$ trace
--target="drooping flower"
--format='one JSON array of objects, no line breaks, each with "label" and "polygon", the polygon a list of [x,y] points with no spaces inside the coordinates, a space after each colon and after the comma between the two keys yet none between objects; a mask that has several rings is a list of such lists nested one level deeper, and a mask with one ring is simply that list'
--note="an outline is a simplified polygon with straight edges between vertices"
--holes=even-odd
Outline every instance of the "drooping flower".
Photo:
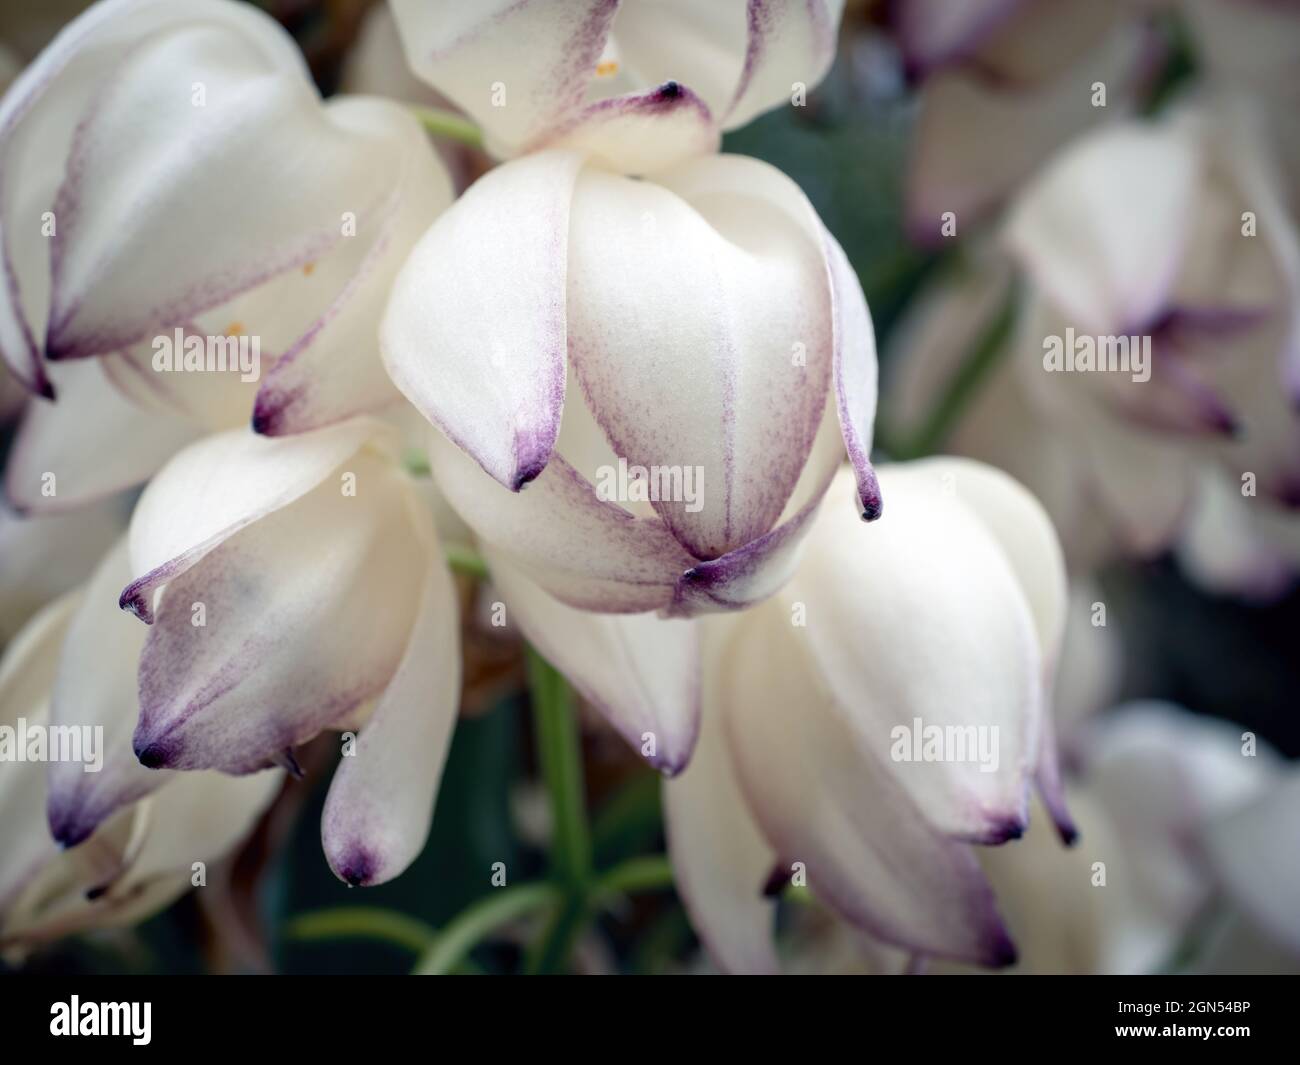
[{"label": "drooping flower", "polygon": [[[134,658],[120,653],[133,634],[111,623],[125,621],[108,598],[95,598],[109,577],[123,567],[124,551],[118,549],[89,586],[57,600],[38,614],[9,646],[0,665],[0,722],[12,729],[21,719],[28,730],[68,724],[84,714],[84,724],[103,726],[102,764],[98,772],[86,772],[87,761],[6,761],[0,774],[0,842],[6,857],[0,865],[0,950],[10,957],[51,940],[93,927],[134,923],[165,907],[191,886],[196,862],[210,867],[233,850],[275,796],[284,777],[279,771],[237,778],[211,772],[171,775],[156,793],[130,795],[120,787],[135,765],[129,741],[135,706]],[[123,799],[94,829],[74,838],[61,832],[67,797],[74,794],[92,801],[115,789]]]},{"label": "drooping flower", "polygon": [[[511,617],[586,697],[621,714],[624,733],[657,750],[671,769],[700,732],[689,767],[665,784],[667,827],[678,887],[709,951],[727,970],[775,969],[771,938],[776,900],[763,890],[802,871],[811,893],[861,930],[913,952],[1005,965],[1015,955],[971,845],[1001,843],[1022,833],[1027,823],[1030,784],[1037,778],[1063,834],[1074,832],[1060,796],[1044,702],[1053,677],[1065,610],[1065,581],[1059,548],[1042,508],[1019,486],[996,470],[961,460],[933,460],[880,471],[892,507],[888,519],[864,529],[843,506],[822,508],[794,576],[774,597],[745,612],[687,620],[595,614],[565,606],[528,578],[503,551],[484,550]],[[910,735],[917,722],[970,740],[969,758],[902,760],[898,728]],[[983,769],[973,752],[977,735],[993,740]],[[856,490],[847,469],[831,487],[834,497]],[[699,725],[680,708],[703,705]]]},{"label": "drooping flower", "polygon": [[122,592],[121,604],[152,625],[139,656],[139,719],[133,734],[134,751],[145,767],[249,773],[274,763],[294,768],[293,748],[329,728],[356,732],[335,775],[321,822],[325,849],[334,872],[351,884],[380,883],[402,872],[423,846],[457,708],[460,686],[458,610],[429,510],[394,457],[394,432],[367,418],[313,432],[272,439],[243,430],[216,435],[185,449],[154,478],[135,511],[130,532],[131,580]]},{"label": "drooping flower", "polygon": [[443,493],[482,539],[505,552],[555,595],[577,607],[626,612],[662,609],[681,614],[740,607],[769,595],[791,570],[803,534],[846,449],[857,471],[860,514],[878,517],[882,503],[869,458],[875,399],[875,342],[862,290],[844,255],[795,184],[767,164],[727,154],[695,160],[643,182],[598,169],[573,152],[548,151],[507,163],[480,180],[424,236],[399,275],[381,330],[382,355],[395,383],[435,427],[430,459]]},{"label": "drooping flower", "polygon": [[[964,414],[945,446],[1003,466],[1038,492],[1064,534],[1073,563],[1083,566],[1116,551],[1153,554],[1182,537],[1205,507],[1224,502],[1208,495],[1219,477],[1238,498],[1238,525],[1253,524],[1260,550],[1220,568],[1220,576],[1257,590],[1279,587],[1280,558],[1300,559],[1286,531],[1300,478],[1300,422],[1294,410],[1300,372],[1300,242],[1252,117],[1238,102],[1176,111],[1158,123],[1121,124],[1096,132],[1061,154],[1010,210],[1004,243],[1024,283],[1019,319],[1005,359]],[[953,379],[980,331],[1010,294],[1013,272],[995,257],[923,306],[899,333],[893,412],[901,422],[915,421]],[[1222,542],[1212,528],[1201,528],[1200,544]]]},{"label": "drooping flower", "polygon": [[105,0],[72,22],[18,78],[0,105],[0,350],[13,373],[44,401],[30,403],[9,462],[5,487],[14,503],[30,511],[63,509],[147,479],[179,446],[209,431],[255,422],[261,432],[280,434],[311,429],[399,401],[377,359],[374,336],[391,279],[416,237],[451,200],[450,183],[417,121],[399,104],[372,98],[337,97],[323,104],[294,41],[269,17],[251,5],[204,0]]},{"label": "drooping flower", "polygon": [[906,214],[909,231],[922,243],[938,244],[952,221],[962,233],[999,205],[1068,141],[1116,114],[1129,112],[1154,72],[1159,51],[1139,4],[1118,0],[971,0],[960,4],[941,0],[904,0],[895,6],[898,39],[909,73],[920,82],[919,111],[909,167]]},{"label": "drooping flower", "polygon": [[497,0],[468,6],[451,0],[391,0],[411,68],[422,79],[464,109],[485,132],[489,149],[501,158],[549,148],[575,148],[618,170],[652,172],[716,149],[721,134],[817,85],[831,64],[843,0],[718,0],[705,5],[689,0]]}]

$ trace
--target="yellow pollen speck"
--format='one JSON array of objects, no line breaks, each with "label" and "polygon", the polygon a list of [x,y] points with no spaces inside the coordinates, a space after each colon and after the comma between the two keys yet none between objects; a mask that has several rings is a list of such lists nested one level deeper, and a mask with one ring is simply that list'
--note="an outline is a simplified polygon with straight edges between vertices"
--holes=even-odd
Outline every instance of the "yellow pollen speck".
[{"label": "yellow pollen speck", "polygon": [[225,331],[225,335],[229,337],[236,337],[242,334],[244,328],[241,322],[234,322],[229,325]]},{"label": "yellow pollen speck", "polygon": [[302,271],[305,276],[310,276],[313,272],[315,268],[315,262],[309,262],[302,267]]},{"label": "yellow pollen speck", "polygon": [[617,61],[611,60],[606,60],[598,63],[596,70],[597,77],[606,77],[615,74],[618,69],[618,65]]}]

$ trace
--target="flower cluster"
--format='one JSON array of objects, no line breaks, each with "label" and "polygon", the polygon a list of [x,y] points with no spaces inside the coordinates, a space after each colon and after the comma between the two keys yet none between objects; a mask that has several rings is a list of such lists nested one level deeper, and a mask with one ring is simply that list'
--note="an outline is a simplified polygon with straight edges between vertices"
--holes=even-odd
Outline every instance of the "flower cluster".
[{"label": "flower cluster", "polygon": [[[0,722],[102,736],[102,763],[0,764],[7,858],[0,873],[0,948],[20,950],[89,925],[129,921],[165,905],[238,845],[299,767],[299,748],[330,732],[343,747],[320,822],[328,866],[349,886],[384,884],[424,849],[462,695],[461,598],[445,552],[451,539],[481,556],[508,621],[661,774],[668,846],[679,894],[716,964],[737,972],[780,969],[773,931],[780,895],[808,888],[830,917],[897,955],[1003,967],[1018,955],[980,855],[1025,833],[1036,799],[1063,841],[1074,841],[1050,718],[1070,600],[1056,519],[1073,563],[1104,541],[1151,549],[1173,539],[1203,478],[1254,471],[1263,495],[1293,504],[1300,481],[1293,409],[1300,254],[1281,183],[1257,149],[1277,111],[1252,124],[1224,104],[1195,101],[1152,123],[1102,123],[1060,72],[1065,49],[1124,99],[1141,98],[1144,24],[1111,4],[973,4],[965,17],[909,3],[898,36],[923,93],[910,224],[925,239],[994,211],[1023,183],[980,270],[948,292],[937,333],[912,338],[897,410],[918,410],[956,369],[953,342],[1005,301],[1022,297],[1017,359],[971,411],[956,448],[1014,473],[962,457],[873,466],[877,389],[876,332],[855,267],[796,182],[767,162],[721,151],[721,136],[780,106],[801,106],[834,59],[843,0],[396,0],[376,10],[345,92],[322,100],[297,45],[267,14],[235,0],[101,0],[74,19],[14,78],[0,105],[0,374],[21,415],[7,460],[1,536],[22,570],[5,574]],[[1151,382],[1043,374],[1038,340],[1075,329],[1090,335],[1152,335]],[[487,153],[457,156],[428,138],[453,129]],[[1257,215],[1259,239],[1240,246],[1236,226]],[[1015,123],[1014,149],[981,131]],[[986,99],[989,78],[1023,91]],[[1038,167],[1080,128],[1091,134]],[[1084,491],[1100,503],[1075,524]]]}]

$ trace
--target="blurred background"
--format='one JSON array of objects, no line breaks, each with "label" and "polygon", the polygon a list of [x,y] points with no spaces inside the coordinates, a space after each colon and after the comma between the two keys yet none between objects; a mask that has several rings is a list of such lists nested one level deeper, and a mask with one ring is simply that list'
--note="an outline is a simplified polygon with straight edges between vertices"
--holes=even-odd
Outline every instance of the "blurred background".
[{"label": "blurred background", "polygon": [[[456,729],[429,844],[409,871],[393,883],[359,893],[337,881],[321,856],[318,824],[338,742],[325,736],[303,751],[304,780],[291,783],[229,869],[137,929],[99,932],[64,942],[27,959],[26,971],[93,972],[277,971],[287,973],[399,973],[409,971],[422,930],[442,924],[484,893],[483,869],[504,860],[516,882],[545,870],[546,811],[534,764],[521,643],[506,631],[478,624],[483,590],[462,575],[467,671],[464,719]],[[984,191],[960,212],[955,236],[935,241],[908,217],[916,202],[922,126],[945,77],[965,77],[996,95],[1039,90],[1042,86],[1009,83],[977,56],[954,75],[942,55],[927,65],[908,53],[903,4],[849,1],[833,70],[802,107],[785,107],[726,137],[725,149],[767,160],[798,181],[857,269],[872,312],[886,382],[910,349],[898,336],[923,299],[968,265],[996,229],[1000,211],[1037,172],[1096,123],[1158,113],[1207,77],[1206,21],[1193,23],[1186,4],[1098,2],[1091,7],[1125,9],[1111,17],[1141,27],[1142,76],[1113,83],[1107,108],[1062,120],[997,181],[972,172],[971,185]],[[1167,549],[1144,557],[1105,551],[1091,570],[1083,603],[1104,602],[1108,624],[1101,630],[1072,618],[1072,715],[1101,717],[1131,700],[1159,700],[1254,733],[1288,759],[1300,757],[1300,589],[1291,579],[1261,595],[1202,588]],[[368,0],[263,0],[267,8],[300,43],[324,94],[345,88],[424,99],[430,95],[402,69],[387,20]],[[587,798],[601,863],[663,849],[657,778],[590,714],[584,740]],[[676,897],[664,893],[639,896],[599,925],[578,947],[576,967],[591,972],[690,971],[707,967]],[[10,73],[32,58],[60,23],[84,6],[58,0],[5,0],[0,32]],[[412,919],[387,942],[325,934],[310,915],[340,905],[369,905]],[[1098,34],[1044,32],[1042,83],[1086,60]],[[1300,5],[1264,0],[1209,0],[1226,8],[1267,7],[1291,19],[1289,80],[1300,72]],[[890,389],[883,389],[877,446],[880,457],[909,457],[915,450],[907,432],[891,423]],[[512,971],[523,949],[506,938],[476,949],[469,967],[478,971]],[[1297,968],[1265,935],[1263,951],[1218,966]],[[488,165],[470,149],[444,147],[463,185]],[[989,137],[1006,137],[1015,112],[989,107]],[[1062,721],[1062,744],[1068,767],[1079,734]],[[1300,110],[1280,111],[1294,138]],[[1211,32],[1232,35],[1238,25],[1229,17]],[[1080,955],[1079,969],[1108,963]],[[1293,205],[1299,200],[1293,173],[1287,187]],[[1193,921],[1183,931],[1194,938],[1205,930]],[[976,333],[951,340],[968,348]],[[1054,1],[1027,7],[1067,9]],[[963,180],[959,159],[951,180]]]}]

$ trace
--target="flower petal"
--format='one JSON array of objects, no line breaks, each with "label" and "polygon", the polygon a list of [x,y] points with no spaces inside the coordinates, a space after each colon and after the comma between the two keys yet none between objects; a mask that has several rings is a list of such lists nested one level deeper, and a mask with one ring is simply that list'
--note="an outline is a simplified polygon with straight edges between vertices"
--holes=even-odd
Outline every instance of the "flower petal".
[{"label": "flower petal", "polygon": [[803,863],[809,889],[845,917],[884,941],[924,953],[995,965],[1009,964],[1016,956],[970,846],[950,840],[935,829],[892,773],[881,771],[820,685],[805,651],[792,636],[787,615],[773,603],[754,610],[729,646],[728,681],[719,697],[740,785],[759,824],[783,863]]},{"label": "flower petal", "polygon": [[[739,973],[775,973],[778,969],[773,940],[776,901],[762,891],[777,858],[750,814],[733,768],[716,691],[717,673],[709,668],[705,673],[707,713],[702,716],[699,739],[690,766],[662,787],[666,834],[677,887],[695,929],[716,962],[727,971]],[[709,632],[730,624],[731,618],[718,618],[700,623]],[[706,633],[706,648],[718,642]]]},{"label": "flower petal", "polygon": [[566,296],[570,203],[581,157],[574,152],[544,152],[495,169],[472,186],[419,241],[396,279],[381,330],[381,348],[391,379],[413,404],[503,485],[516,491],[544,470],[558,434],[565,392],[566,352]]},{"label": "flower petal", "polygon": [[327,479],[305,495],[222,539],[177,574],[171,573],[140,662],[140,717],[133,741],[138,758],[150,768],[212,768],[243,774],[280,761],[285,751],[309,739],[385,689],[401,661],[418,605],[419,590],[409,575],[423,570],[432,547],[432,519],[413,504],[406,477],[385,458],[362,450],[347,463],[340,484]]},{"label": "flower petal", "polygon": [[64,177],[52,207],[58,226],[50,244],[51,290],[45,354],[52,359],[104,354],[147,339],[291,270],[324,258],[345,239],[349,212],[360,219],[380,210],[390,194],[388,169],[395,155],[384,140],[330,120],[300,58],[285,55],[293,43],[270,17],[206,17],[220,8],[191,6],[189,23],[133,41],[129,59],[111,67],[72,136]]},{"label": "flower petal", "polygon": [[51,376],[58,384],[58,401],[36,400],[29,402],[6,466],[6,494],[17,507],[31,514],[50,514],[70,511],[145,481],[177,451],[196,437],[198,429],[175,414],[142,409],[129,400],[107,379],[104,365],[90,364],[51,367]]},{"label": "flower petal", "polygon": [[771,529],[787,503],[806,460],[822,416],[830,373],[832,339],[829,291],[821,241],[811,210],[795,185],[773,168],[753,160],[725,156],[697,160],[660,177],[658,185],[585,169],[576,186],[570,243],[569,352],[583,391],[614,452],[634,466],[692,469],[704,480],[698,500],[661,500],[652,504],[680,542],[699,559],[712,559],[742,546]]},{"label": "flower petal", "polygon": [[449,502],[480,537],[558,599],[577,608],[610,612],[633,613],[662,608],[672,600],[674,584],[693,561],[656,517],[637,517],[614,502],[599,499],[592,483],[557,453],[544,472],[522,492],[513,493],[491,479],[461,450],[436,431],[430,434],[430,460],[437,482]]},{"label": "flower petal", "polygon": [[334,98],[327,107],[333,122],[377,138],[395,159],[371,164],[390,172],[393,188],[389,201],[372,219],[357,220],[367,231],[315,266],[313,276],[329,271],[331,277],[317,284],[338,295],[315,312],[316,321],[274,364],[259,390],[254,416],[255,430],[276,435],[305,431],[401,401],[379,358],[377,332],[393,280],[418,238],[454,198],[450,178],[417,121],[405,109],[385,100]]},{"label": "flower petal", "polygon": [[0,643],[7,642],[40,607],[88,578],[112,543],[125,530],[127,514],[125,501],[113,499],[63,515],[23,518],[0,506]]},{"label": "flower petal", "polygon": [[170,774],[151,772],[140,765],[132,750],[131,739],[138,713],[137,668],[148,630],[117,608],[116,597],[129,575],[128,545],[124,535],[106,556],[84,590],[64,643],[51,699],[51,722],[55,727],[99,730],[100,768],[90,772],[84,762],[56,761],[49,765],[47,812],[51,834],[65,847],[76,846],[119,809],[164,785]]},{"label": "flower petal", "polygon": [[292,438],[270,439],[241,429],[208,437],[180,452],[152,481],[133,513],[130,536],[132,571],[139,575],[122,591],[121,605],[151,623],[154,592],[158,586],[179,576],[227,538],[254,521],[305,495],[369,439],[384,430],[377,423],[362,419]]},{"label": "flower petal", "polygon": [[460,692],[459,613],[454,584],[441,557],[429,556],[418,611],[401,661],[371,716],[358,735],[354,752],[342,759],[332,781],[322,817],[322,843],[333,872],[352,886],[381,884],[401,874],[422,850],[432,821],[435,800],[455,721]]},{"label": "flower petal", "polygon": [[[649,614],[615,615],[578,610],[559,601],[533,582],[504,555],[489,548],[483,551],[494,583],[504,597],[511,619],[518,624],[525,637],[558,669],[566,675],[586,700],[598,708],[636,751],[640,751],[652,766],[673,775],[687,764],[696,740],[701,709],[698,633],[690,622],[661,619]],[[647,754],[646,742],[654,744]]]},{"label": "flower petal", "polygon": [[1054,160],[1018,200],[1007,223],[1006,242],[1014,258],[1076,329],[1096,335],[1123,335],[1151,324],[1166,304],[1183,256],[1200,169],[1195,142],[1182,124],[1108,126],[1073,145]]},{"label": "flower petal", "polygon": [[589,104],[556,129],[543,137],[534,148],[567,148],[583,152],[594,164],[637,175],[669,168],[690,157],[712,153],[719,147],[719,134],[708,106],[690,89],[672,80],[654,89],[600,99]]},{"label": "flower petal", "polygon": [[1300,916],[1295,903],[1300,894],[1300,773],[1292,770],[1260,799],[1210,825],[1204,842],[1216,873],[1230,895],[1260,926],[1295,952],[1300,952]]},{"label": "flower petal", "polygon": [[595,73],[619,0],[495,0],[469,5],[450,0],[392,0],[391,5],[411,69],[422,79],[463,108],[487,134],[488,146],[497,155],[510,155],[578,108]]},{"label": "flower petal", "polygon": [[[1000,842],[1022,833],[1027,819],[1027,783],[1037,763],[1045,674],[1030,605],[1003,550],[959,493],[958,482],[938,472],[943,460],[888,467],[881,477],[887,492],[897,492],[902,505],[889,519],[865,528],[844,511],[827,507],[811,530],[800,569],[778,598],[790,639],[801,642],[862,748],[908,794],[910,803],[940,831],[973,842]],[[912,737],[931,728],[959,730],[967,751],[938,761],[923,758]],[[832,488],[832,493],[851,490],[847,470]],[[988,748],[974,746],[987,736]]]}]

